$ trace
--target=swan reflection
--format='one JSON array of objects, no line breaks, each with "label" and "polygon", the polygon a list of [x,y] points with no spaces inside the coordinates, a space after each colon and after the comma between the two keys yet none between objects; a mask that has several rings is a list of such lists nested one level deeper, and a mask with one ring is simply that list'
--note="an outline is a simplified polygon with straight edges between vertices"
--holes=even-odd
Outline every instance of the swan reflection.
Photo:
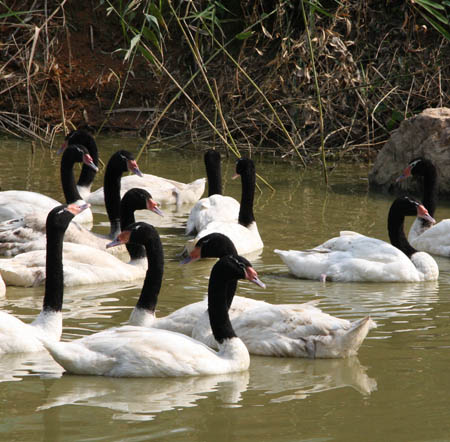
[{"label": "swan reflection", "polygon": [[93,407],[108,408],[118,413],[113,416],[114,419],[139,420],[153,420],[156,414],[178,408],[194,407],[199,400],[207,398],[208,393],[217,392],[220,401],[226,404],[238,404],[242,398],[242,393],[246,391],[249,379],[249,371],[244,372],[200,377],[162,378],[130,379],[122,378],[63,376],[54,382],[48,389],[48,394],[45,404],[37,408],[37,412],[66,405],[76,405]]},{"label": "swan reflection", "polygon": [[38,411],[69,405],[106,408],[115,412],[112,419],[135,420],[153,420],[158,413],[180,408],[195,407],[200,400],[207,399],[209,394],[213,392],[223,404],[238,406],[245,400],[244,393],[248,391],[263,391],[263,396],[258,395],[262,406],[268,402],[282,402],[307,398],[310,395],[330,390],[350,387],[363,395],[368,395],[377,389],[377,382],[366,374],[366,370],[356,357],[339,360],[310,360],[260,357],[252,357],[250,371],[215,376],[172,378],[158,378],[138,379],[66,376],[48,381],[47,390],[48,394],[44,404],[38,407]]}]

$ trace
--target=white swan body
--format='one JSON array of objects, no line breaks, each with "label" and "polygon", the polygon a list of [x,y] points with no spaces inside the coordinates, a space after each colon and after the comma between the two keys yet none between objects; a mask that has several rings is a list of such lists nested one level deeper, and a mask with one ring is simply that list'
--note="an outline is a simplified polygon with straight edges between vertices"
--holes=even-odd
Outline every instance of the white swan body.
[{"label": "white swan body", "polygon": [[[262,301],[240,297],[233,297],[229,312],[230,318],[233,328],[244,343],[251,354],[273,356],[320,358],[341,358],[356,354],[369,330],[377,325],[367,317],[352,323],[346,320],[337,318],[322,312],[317,306],[318,300],[303,304],[283,304],[275,305]],[[190,318],[195,317],[195,325],[191,332],[192,337],[214,348],[214,344],[209,324],[205,315],[206,303],[202,302],[187,306],[156,322],[155,327],[166,327],[183,321],[170,321],[174,315],[181,317],[183,313]],[[236,254],[236,249],[230,239],[225,236],[216,233],[203,238],[197,244],[195,249],[185,263],[202,258],[218,257]],[[248,268],[249,274],[255,270]],[[202,316],[197,315],[203,310]]]},{"label": "white swan body", "polygon": [[192,232],[199,232],[205,229],[211,223],[215,221],[237,224],[238,220],[240,205],[234,198],[217,194],[215,194],[205,198],[200,199],[191,210],[186,226],[186,233],[189,234]]},{"label": "white swan body", "polygon": [[[126,263],[105,251],[84,245],[65,242],[63,247],[64,251],[63,257],[64,261],[64,286],[68,287],[86,284],[94,284],[118,281],[133,281],[144,277],[147,266],[147,259],[139,259]],[[18,255],[13,258],[0,260],[0,273],[6,285],[29,287],[41,284],[45,279],[46,250],[35,250]]]},{"label": "white swan body", "polygon": [[387,242],[378,239],[365,236],[354,232],[345,231],[340,232],[340,236],[333,238],[310,251],[297,251],[293,250],[285,251],[274,249],[288,267],[290,272],[298,278],[321,280],[325,275],[327,280],[343,282],[359,281],[374,282],[407,282],[436,280],[439,274],[436,262],[427,254],[418,252],[410,259],[401,251]]},{"label": "white swan body", "polygon": [[35,192],[19,190],[9,190],[0,192],[0,221],[9,220],[17,218],[21,218],[36,211],[43,211],[47,213],[54,207],[61,204],[58,201],[45,195]]},{"label": "white swan body", "polygon": [[230,238],[236,248],[239,255],[247,255],[260,252],[264,245],[258,230],[253,211],[253,205],[256,175],[255,168],[253,161],[245,158],[240,158],[236,165],[236,172],[241,175],[242,187],[242,191],[241,202],[239,210],[238,223],[219,221],[213,221],[207,224],[205,228],[198,233],[194,240],[188,241],[186,245],[187,252],[191,252],[197,242],[204,236],[214,233],[220,233]]},{"label": "white swan body", "polygon": [[239,338],[231,338],[220,345],[219,353],[187,336],[169,331],[131,326],[125,326],[117,328],[103,331],[72,342],[56,342],[46,341],[44,345],[49,351],[53,358],[69,372],[74,374],[122,377],[152,377],[189,376],[219,374],[242,371],[248,369],[250,360],[247,349]]},{"label": "white swan body", "polygon": [[[205,183],[204,177],[187,184],[144,173],[142,177],[128,176],[122,177],[121,182],[121,197],[128,190],[132,188],[142,188],[148,191],[159,204],[163,205],[175,205],[179,206],[185,204],[193,204],[200,198],[204,191]],[[94,205],[104,205],[104,196],[103,187],[90,194],[87,201]]]},{"label": "white swan body", "polygon": [[62,312],[43,312],[30,324],[26,324],[19,319],[5,312],[0,312],[0,355],[14,353],[35,352],[45,350],[42,344],[42,339],[48,339],[59,340],[62,333]]},{"label": "white swan body", "polygon": [[252,222],[247,228],[241,224],[225,222],[215,221],[208,224],[206,228],[201,231],[195,238],[194,241],[189,241],[187,247],[188,251],[191,251],[195,244],[202,238],[213,233],[221,233],[228,237],[234,244],[239,255],[247,255],[261,251],[263,249],[264,245],[258,230],[256,222]]},{"label": "white swan body", "polygon": [[[242,341],[235,335],[228,318],[228,312],[226,287],[230,281],[240,278],[249,278],[238,257],[224,257],[212,269],[208,291],[210,322],[220,350],[216,352],[205,345],[185,335],[164,330],[132,326],[125,326],[103,331],[68,343],[61,343],[43,340],[44,345],[56,361],[71,373],[108,376],[131,377],[189,376],[194,375],[222,374],[241,371],[248,369],[250,361],[249,353]],[[139,225],[134,231],[139,231]]]},{"label": "white swan body", "polygon": [[[36,192],[19,190],[9,190],[0,192],[0,221],[20,220],[27,216],[33,217],[37,213],[41,212],[45,218],[49,211],[55,207],[62,204],[54,199],[42,194]],[[87,209],[82,212],[74,218],[77,223],[91,225],[93,221],[93,216],[91,210]],[[75,201],[75,204],[83,205],[84,201],[82,199]]]},{"label": "white swan body", "polygon": [[[369,330],[377,326],[369,317],[352,322],[334,317],[323,312],[315,306],[316,302],[301,304],[292,304],[276,305],[250,299],[243,298],[236,305],[233,299],[233,306],[230,310],[230,317],[233,328],[246,346],[250,354],[257,355],[285,357],[316,358],[342,358],[356,355]],[[197,322],[192,332],[192,337],[215,349],[216,345],[205,312]]]},{"label": "white swan body", "polygon": [[45,350],[42,344],[43,339],[51,341],[60,339],[62,331],[62,306],[63,298],[62,247],[64,232],[70,222],[76,214],[85,209],[87,205],[81,207],[73,204],[68,206],[58,206],[49,213],[47,223],[48,234],[47,252],[49,256],[44,266],[51,268],[51,275],[46,283],[42,311],[31,324],[26,324],[17,318],[5,312],[0,312],[0,354],[32,352]]},{"label": "white swan body", "polygon": [[434,219],[430,216],[425,208],[416,201],[406,197],[400,197],[393,202],[389,211],[388,220],[388,227],[389,235],[392,245],[381,240],[369,237],[354,232],[344,231],[338,236],[309,251],[289,251],[275,250],[287,266],[292,274],[300,278],[321,280],[325,278],[335,281],[348,282],[352,281],[397,282],[431,281],[437,279],[439,275],[439,269],[434,259],[426,253],[415,250],[408,242],[404,233],[404,221],[405,215],[415,215],[434,224]]},{"label": "white swan body", "polygon": [[408,237],[408,239],[412,246],[418,250],[441,256],[450,257],[450,219],[444,219],[431,227],[424,227],[420,219],[416,219],[411,227]]},{"label": "white swan body", "polygon": [[221,164],[220,153],[211,149],[205,152],[204,159],[208,180],[208,197],[200,199],[191,210],[186,226],[186,234],[195,234],[206,228],[208,224],[214,221],[220,221],[234,223],[238,223],[240,204],[233,198],[222,195],[221,170]]}]

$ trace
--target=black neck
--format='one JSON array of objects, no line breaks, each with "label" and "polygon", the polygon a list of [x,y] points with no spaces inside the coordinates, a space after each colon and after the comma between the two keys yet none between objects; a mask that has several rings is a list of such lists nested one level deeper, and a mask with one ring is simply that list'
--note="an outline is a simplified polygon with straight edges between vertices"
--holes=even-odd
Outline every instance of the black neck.
[{"label": "black neck", "polygon": [[388,219],[388,231],[391,244],[399,249],[403,252],[410,258],[417,250],[412,247],[408,241],[405,235],[404,228],[404,222],[405,216],[397,210],[393,204],[389,212]]},{"label": "black neck", "polygon": [[117,163],[118,156],[113,156],[108,163],[105,171],[104,182],[104,197],[105,205],[111,228],[110,229],[110,237],[115,238],[120,231],[120,202],[121,178],[124,171]]},{"label": "black neck", "polygon": [[73,156],[70,151],[66,150],[62,156],[61,163],[61,179],[63,191],[67,205],[82,199],[77,189],[74,176],[73,169],[75,162],[79,161],[74,160]]},{"label": "black neck", "polygon": [[436,169],[433,164],[429,161],[424,160],[422,165],[423,169],[423,183],[424,187],[423,200],[423,204],[428,211],[430,216],[434,217],[435,212],[437,203],[437,193],[438,189],[437,174]]},{"label": "black neck", "polygon": [[161,287],[164,268],[164,257],[162,244],[158,235],[156,232],[145,245],[148,262],[148,267],[141,294],[135,307],[147,310],[154,313],[156,308],[158,297]]},{"label": "black neck", "polygon": [[227,289],[227,305],[228,311],[231,306],[234,298],[237,287],[238,281],[237,279],[233,279],[228,282]]},{"label": "black neck", "polygon": [[236,336],[231,324],[228,313],[228,309],[234,296],[234,291],[231,293],[233,286],[233,280],[228,279],[221,271],[221,267],[216,264],[212,269],[208,289],[208,310],[212,332],[217,342],[221,343],[226,339],[232,338]]},{"label": "black neck", "polygon": [[242,191],[240,208],[238,221],[242,226],[248,227],[251,223],[255,221],[253,210],[254,197],[256,181],[255,172],[254,168],[250,167],[245,169],[241,176],[242,184]]},{"label": "black neck", "polygon": [[[126,227],[134,223],[135,223],[135,210],[141,209],[139,207],[137,208],[134,201],[127,198],[127,195],[124,195],[120,204],[120,226],[119,230],[125,230]],[[144,258],[147,254],[145,247],[143,245],[131,243],[127,243],[126,247],[131,259],[132,260]]]},{"label": "black neck", "polygon": [[43,303],[43,310],[54,311],[61,311],[62,309],[64,287],[63,266],[63,244],[64,232],[59,229],[53,229],[47,227],[46,266],[45,293]]},{"label": "black neck", "polygon": [[217,194],[222,195],[222,186],[221,169],[221,165],[220,154],[216,151],[210,150],[205,153],[204,160],[206,169],[208,185],[208,197]]},{"label": "black neck", "polygon": [[[93,168],[83,164],[82,168],[77,184],[78,186],[90,188],[95,178],[97,172]],[[89,153],[93,160],[94,164],[98,167],[99,158],[98,157],[98,151],[97,146],[95,140],[90,136],[83,144],[87,149]]]}]

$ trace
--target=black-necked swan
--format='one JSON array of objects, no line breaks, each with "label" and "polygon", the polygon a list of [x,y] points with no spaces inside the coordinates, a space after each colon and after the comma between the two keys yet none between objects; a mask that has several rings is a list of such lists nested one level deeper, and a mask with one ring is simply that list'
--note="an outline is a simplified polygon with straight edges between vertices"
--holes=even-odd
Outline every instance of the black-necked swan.
[{"label": "black-necked swan", "polygon": [[[21,218],[28,214],[32,214],[36,212],[42,211],[46,214],[54,207],[62,204],[54,199],[42,194],[35,192],[19,190],[9,190],[0,192],[0,221],[4,221]],[[79,145],[74,145],[64,151],[61,160],[60,173],[62,186],[65,199],[67,204],[75,203],[80,204],[85,204],[76,187],[73,169],[74,164],[78,162],[83,163],[95,171],[98,170],[86,148]],[[91,210],[89,209],[80,213],[76,218],[77,222],[85,224],[92,224],[93,218]]]},{"label": "black-necked swan", "polygon": [[73,217],[89,206],[79,206],[75,204],[58,206],[51,210],[47,218],[47,253],[46,268],[51,270],[45,284],[45,291],[42,310],[35,320],[30,324],[26,324],[17,318],[5,312],[0,312],[0,354],[42,351],[44,348],[39,338],[44,337],[50,340],[59,340],[62,332],[63,275],[63,237],[66,229]]},{"label": "black-necked swan", "polygon": [[[411,227],[409,232],[408,239],[412,246],[418,250],[446,257],[450,257],[450,219],[441,220],[436,225],[420,218],[416,218]],[[438,176],[436,168],[430,160],[421,157],[413,160],[407,166],[402,175],[396,180],[400,180],[412,176],[423,176],[423,196],[422,203],[428,211],[430,215],[434,217],[437,203],[438,183]]]},{"label": "black-necked swan", "polygon": [[228,318],[227,293],[226,288],[230,281],[238,279],[249,279],[245,264],[241,262],[239,257],[227,256],[219,260],[214,266],[211,272],[208,289],[208,309],[211,326],[219,348],[218,352],[187,336],[165,330],[133,326],[124,326],[110,329],[70,342],[58,342],[43,340],[44,345],[53,357],[67,372],[77,374],[122,377],[157,377],[203,375],[231,373],[247,370],[250,363],[250,356],[244,344],[236,335]]},{"label": "black-necked swan", "polygon": [[[97,145],[92,135],[87,130],[81,129],[71,131],[66,137],[58,152],[61,153],[70,145],[82,145],[87,149],[93,160],[94,164],[98,167],[99,158]],[[91,187],[97,172],[83,164],[77,183],[77,188],[83,200],[87,199],[91,192]]]},{"label": "black-necked swan", "polygon": [[[229,313],[231,322],[234,329],[246,346],[250,354],[284,357],[319,358],[341,358],[351,356],[357,353],[369,330],[377,326],[368,316],[354,322],[334,317],[321,311],[316,305],[318,301],[301,304],[273,304],[249,298],[235,296],[233,289],[227,301],[231,307]],[[185,262],[194,261],[201,258],[213,258],[235,253],[234,246],[226,236],[215,233],[202,238],[197,243],[189,258]],[[207,318],[204,312],[197,320],[191,334],[192,337],[214,348],[215,344]],[[181,308],[178,314],[183,313]]]},{"label": "black-necked swan", "polygon": [[[92,232],[80,225],[73,223],[69,225],[65,235],[65,242],[88,245],[105,251],[106,244],[120,232],[121,215],[120,180],[124,172],[128,171],[138,175],[142,175],[133,156],[129,151],[121,150],[113,154],[107,164],[104,179],[107,212],[110,223],[110,232],[109,236],[102,235]],[[46,213],[41,211],[26,216],[20,219],[7,221],[0,224],[0,253],[8,256],[12,256],[34,250],[45,249],[45,227]],[[129,210],[145,209],[140,202],[135,208],[130,207],[130,197],[128,197],[124,216],[130,219]],[[150,199],[145,199],[149,204],[149,209],[161,214],[157,205],[146,192]],[[125,247],[112,250],[114,254],[126,253]]]},{"label": "black-necked swan", "polygon": [[186,235],[192,235],[197,234],[213,221],[220,221],[238,223],[240,205],[238,201],[231,197],[222,195],[221,163],[220,152],[211,149],[205,152],[204,159],[207,176],[208,190],[208,197],[203,198],[198,201],[191,210],[186,226]]},{"label": "black-necked swan", "polygon": [[242,186],[242,191],[238,222],[239,223],[215,221],[208,224],[205,229],[199,232],[195,238],[187,243],[186,247],[188,251],[192,250],[195,243],[202,237],[216,232],[221,233],[229,237],[235,246],[239,255],[246,255],[261,251],[264,245],[259,233],[255,219],[253,209],[254,196],[256,181],[256,175],[254,163],[251,159],[241,158],[236,162],[236,173],[241,176]]},{"label": "black-necked swan", "polygon": [[435,222],[426,209],[416,201],[407,197],[400,197],[393,202],[389,211],[388,220],[388,230],[391,244],[381,240],[365,236],[355,232],[344,231],[337,237],[333,238],[309,251],[290,251],[275,250],[287,266],[292,274],[300,278],[346,282],[357,281],[390,282],[408,282],[436,280],[440,274],[436,261],[428,254],[424,252],[419,252],[410,245],[406,238],[404,231],[404,217],[416,215],[429,221]]},{"label": "black-necked swan", "polygon": [[[156,317],[155,312],[163,276],[164,264],[164,256],[163,249],[158,231],[150,224],[143,222],[139,222],[130,225],[119,234],[115,241],[111,242],[108,247],[126,244],[127,246],[144,247],[148,263],[146,276],[140,296],[136,305],[130,316],[128,324],[149,327],[155,327],[185,334],[191,336],[194,325],[207,309],[206,301],[196,302],[183,307],[164,317]],[[237,281],[229,283],[227,291],[232,291],[233,295],[236,288]],[[247,272],[253,274],[256,281],[257,275],[251,267],[250,263],[246,261],[249,268]],[[228,305],[232,302],[230,298]],[[231,244],[234,251],[234,246]]]},{"label": "black-necked swan", "polygon": [[[160,205],[175,205],[178,207],[184,204],[193,204],[200,199],[204,191],[206,178],[201,178],[187,184],[164,178],[149,174],[143,174],[141,178],[134,176],[124,176],[121,180],[121,197],[128,190],[132,188],[143,188],[147,190]],[[86,201],[94,205],[103,205],[105,201],[104,196],[104,189],[103,187],[91,193]]]},{"label": "black-necked swan", "polygon": [[[145,277],[147,266],[147,260],[145,255],[139,247],[132,247],[128,249],[131,261],[125,262],[104,250],[99,249],[83,244],[64,242],[63,246],[64,256],[64,285],[68,287],[86,284],[94,284],[114,282],[134,282]],[[45,278],[45,250],[36,250],[20,254],[12,258],[0,260],[0,273],[6,285],[29,287],[41,284]]]}]

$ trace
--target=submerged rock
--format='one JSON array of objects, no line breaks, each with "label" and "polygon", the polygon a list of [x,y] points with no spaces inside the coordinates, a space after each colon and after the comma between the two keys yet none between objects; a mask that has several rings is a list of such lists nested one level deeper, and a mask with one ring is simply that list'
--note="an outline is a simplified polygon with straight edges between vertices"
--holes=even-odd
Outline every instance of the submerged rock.
[{"label": "submerged rock", "polygon": [[409,179],[396,183],[395,181],[410,161],[418,157],[425,157],[432,161],[436,167],[438,172],[439,193],[449,195],[450,191],[450,108],[430,108],[415,116],[403,121],[398,129],[393,132],[390,138],[378,154],[373,167],[369,174],[370,189],[393,193],[406,192],[415,192],[421,188],[417,179]]}]

